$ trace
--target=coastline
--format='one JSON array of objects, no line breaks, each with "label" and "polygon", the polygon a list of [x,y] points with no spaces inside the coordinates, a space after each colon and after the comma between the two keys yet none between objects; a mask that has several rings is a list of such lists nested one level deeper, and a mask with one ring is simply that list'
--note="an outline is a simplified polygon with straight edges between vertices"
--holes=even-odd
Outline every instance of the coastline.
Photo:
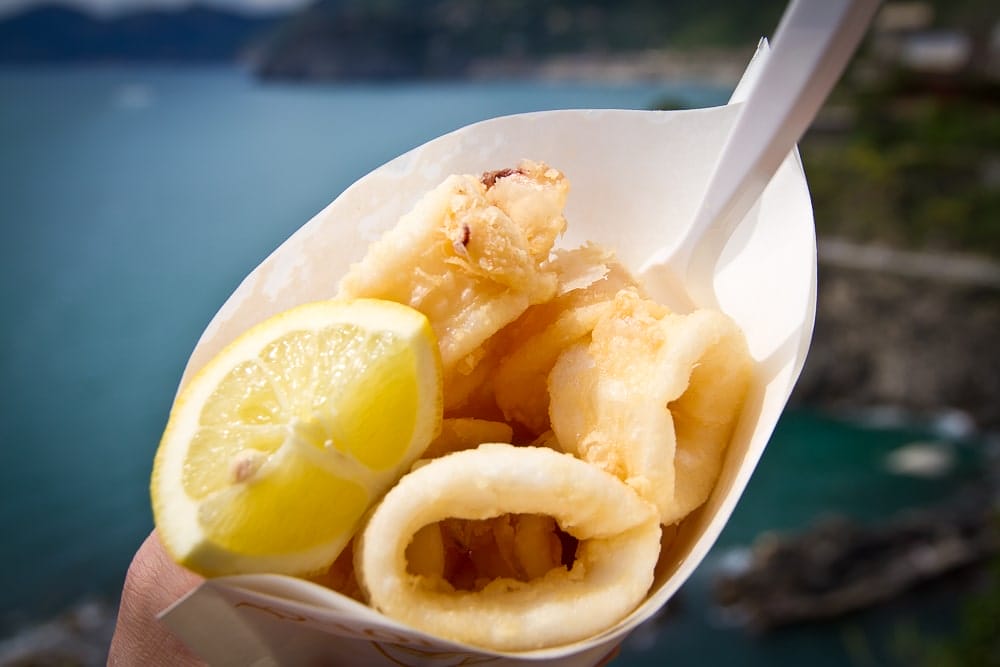
[{"label": "coastline", "polygon": [[354,69],[326,58],[320,58],[306,48],[277,52],[249,52],[243,60],[259,79],[269,81],[307,83],[366,80],[419,81],[452,80],[495,81],[509,80],[604,84],[643,83],[694,83],[732,88],[740,79],[757,46],[754,42],[738,48],[714,47],[683,49],[647,49],[623,52],[579,52],[541,56],[535,55],[470,58],[468,62],[451,70],[428,72],[405,72],[386,66],[384,70]]},{"label": "coastline", "polygon": [[700,84],[731,88],[738,82],[754,52],[755,44],[750,47],[737,49],[722,48],[681,50],[673,49],[653,49],[624,53],[584,53],[559,55],[528,61],[508,58],[496,59],[479,59],[471,62],[465,77],[485,81],[517,77],[523,79],[558,82],[619,83],[673,83],[696,82]]},{"label": "coastline", "polygon": [[792,404],[842,412],[882,406],[884,414],[890,409],[911,419],[948,414],[966,422],[965,431],[986,434],[1000,433],[1000,355],[995,342],[1000,326],[1000,262],[968,255],[893,250],[884,246],[852,243],[839,239],[820,239],[819,248],[818,302],[814,337],[807,361],[792,397]]}]

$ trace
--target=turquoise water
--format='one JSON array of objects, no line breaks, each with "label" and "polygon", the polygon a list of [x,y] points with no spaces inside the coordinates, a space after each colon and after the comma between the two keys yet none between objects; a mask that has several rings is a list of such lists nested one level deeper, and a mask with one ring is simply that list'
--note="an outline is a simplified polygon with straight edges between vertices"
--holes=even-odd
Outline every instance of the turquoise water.
[{"label": "turquoise water", "polygon": [[[50,614],[87,594],[116,592],[133,551],[151,527],[147,485],[152,456],[186,358],[208,320],[245,274],[285,238],[359,176],[410,147],[469,122],[507,113],[564,107],[647,107],[663,96],[686,99],[691,106],[721,103],[727,92],[695,86],[502,83],[324,86],[259,85],[237,69],[185,70],[136,68],[0,70],[0,289],[3,317],[0,351],[0,637],[28,620]],[[831,655],[832,664],[847,651],[835,631],[792,636],[776,649],[716,624],[705,609],[709,570],[726,549],[747,543],[763,528],[787,529],[804,525],[818,510],[837,509],[869,516],[941,497],[965,474],[963,466],[941,480],[903,480],[885,475],[880,462],[888,450],[924,434],[863,429],[809,414],[792,412],[782,422],[761,467],[717,549],[684,592],[693,613],[639,634],[626,646],[624,663],[655,664],[668,648],[676,664],[718,651],[728,642],[765,657]]]}]

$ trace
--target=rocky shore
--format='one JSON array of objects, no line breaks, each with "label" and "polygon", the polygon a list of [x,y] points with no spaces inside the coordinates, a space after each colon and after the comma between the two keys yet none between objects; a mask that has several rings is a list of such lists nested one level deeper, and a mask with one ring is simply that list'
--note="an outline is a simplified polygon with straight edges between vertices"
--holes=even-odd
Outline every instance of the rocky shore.
[{"label": "rocky shore", "polygon": [[754,52],[753,48],[707,48],[683,50],[654,49],[618,54],[560,54],[532,61],[510,58],[479,58],[470,63],[466,74],[470,79],[493,80],[513,77],[547,81],[579,81],[613,83],[644,81],[653,82],[690,82],[730,89],[737,83]]},{"label": "rocky shore", "polygon": [[793,396],[793,403],[835,410],[851,410],[888,406],[912,415],[931,416],[945,412],[967,415],[975,431],[1000,431],[1000,263],[958,255],[904,252],[873,246],[860,246],[835,239],[819,243],[818,304],[814,337],[809,356]]},{"label": "rocky shore", "polygon": [[1000,552],[1000,536],[996,524],[996,493],[986,487],[970,489],[959,498],[941,506],[906,513],[874,524],[864,524],[839,516],[825,517],[798,535],[782,536],[766,533],[756,539],[745,562],[738,568],[716,573],[713,584],[715,602],[729,619],[759,633],[794,624],[830,619],[886,602],[920,586],[983,563]]},{"label": "rocky shore", "polygon": [[117,613],[116,603],[108,599],[86,599],[77,603],[53,619],[25,629],[15,636],[0,640],[0,665],[7,667],[98,667],[106,664],[108,649],[113,634]]}]

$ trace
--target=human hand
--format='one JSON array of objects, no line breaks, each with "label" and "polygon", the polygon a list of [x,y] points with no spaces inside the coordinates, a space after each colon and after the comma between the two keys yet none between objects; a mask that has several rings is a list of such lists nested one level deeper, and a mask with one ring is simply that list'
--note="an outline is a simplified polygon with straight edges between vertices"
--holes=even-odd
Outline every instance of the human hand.
[{"label": "human hand", "polygon": [[156,618],[158,613],[199,584],[202,579],[174,563],[164,549],[154,530],[139,548],[131,563],[125,580],[115,632],[110,647],[108,662],[111,667],[138,665],[163,665],[193,666],[204,664]]}]

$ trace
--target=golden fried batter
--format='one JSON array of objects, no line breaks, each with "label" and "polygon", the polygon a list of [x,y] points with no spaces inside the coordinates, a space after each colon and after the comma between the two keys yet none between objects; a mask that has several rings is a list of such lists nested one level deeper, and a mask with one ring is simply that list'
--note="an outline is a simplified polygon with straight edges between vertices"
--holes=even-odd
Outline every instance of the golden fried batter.
[{"label": "golden fried batter", "polygon": [[667,309],[626,288],[615,297],[613,309],[594,327],[590,343],[578,343],[561,354],[549,377],[551,424],[560,447],[622,478],[659,509],[663,525],[677,522],[706,500],[721,470],[723,458],[748,390],[753,364],[743,334],[730,318],[716,311],[700,310],[687,315],[670,314]]},{"label": "golden fried batter", "polygon": [[523,162],[518,168],[487,178],[452,176],[424,197],[395,227],[370,246],[367,255],[340,281],[339,298],[372,297],[408,304],[426,314],[438,339],[442,355],[446,398],[453,393],[448,388],[460,382],[453,376],[471,374],[482,356],[481,346],[497,331],[520,316],[530,305],[552,299],[558,286],[555,272],[545,266],[556,238],[565,230],[566,222],[562,214],[569,186],[563,174],[541,163]]}]

